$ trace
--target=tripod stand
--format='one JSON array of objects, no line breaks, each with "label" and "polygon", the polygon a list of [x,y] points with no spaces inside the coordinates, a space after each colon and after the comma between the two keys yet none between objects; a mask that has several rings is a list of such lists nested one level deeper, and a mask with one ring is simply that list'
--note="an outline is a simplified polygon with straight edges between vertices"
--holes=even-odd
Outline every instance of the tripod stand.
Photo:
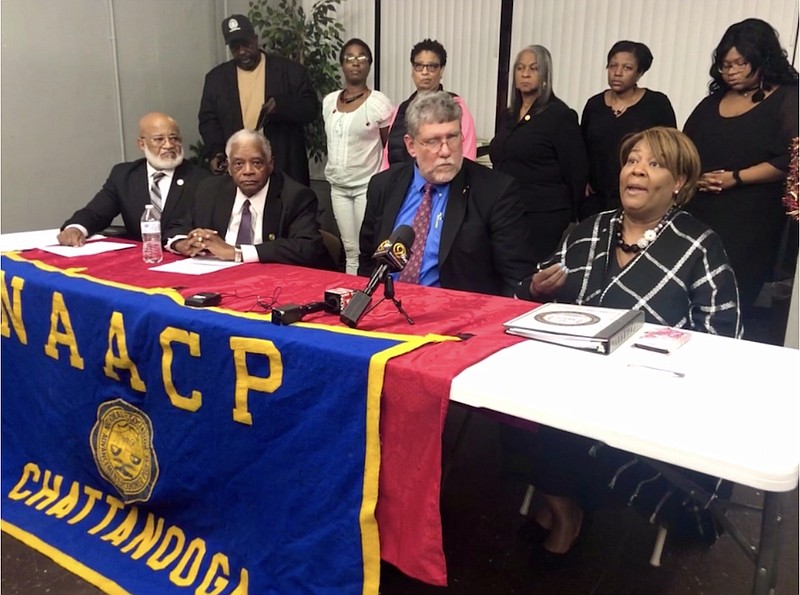
[{"label": "tripod stand", "polygon": [[396,308],[405,318],[409,325],[413,325],[414,321],[404,309],[402,306],[402,302],[395,297],[394,284],[393,279],[391,275],[386,275],[384,282],[384,299],[390,299]]}]

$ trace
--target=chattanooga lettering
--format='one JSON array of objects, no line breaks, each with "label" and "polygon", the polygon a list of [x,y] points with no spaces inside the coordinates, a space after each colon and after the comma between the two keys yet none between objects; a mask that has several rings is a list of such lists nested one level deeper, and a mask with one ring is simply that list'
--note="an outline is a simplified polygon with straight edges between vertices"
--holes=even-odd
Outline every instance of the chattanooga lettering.
[{"label": "chattanooga lettering", "polygon": [[[203,395],[200,387],[188,386],[191,380],[184,380],[184,386],[176,386],[175,373],[190,358],[202,358],[202,340],[198,333],[168,325],[159,333],[157,347],[160,351],[160,375],[156,378],[143,378],[137,361],[137,354],[130,351],[123,312],[113,311],[108,320],[105,351],[102,366],[105,376],[123,384],[140,393],[147,393],[147,382],[161,382],[171,404],[178,409],[196,413],[202,406]],[[254,425],[250,405],[251,392],[275,393],[283,384],[283,360],[280,352],[272,341],[265,339],[230,336],[228,343],[231,359],[235,372],[235,380],[231,396],[233,421],[246,425]],[[67,301],[61,292],[53,291],[51,295],[49,326],[43,348],[46,355],[58,362],[65,355],[71,367],[83,371],[86,366],[80,345],[98,340],[98,336],[86,331],[86,336],[77,335]],[[2,308],[2,337],[9,339],[16,337],[20,344],[29,347],[29,334],[25,326],[24,279],[17,276],[11,277],[9,289],[4,271],[0,271],[0,288]],[[266,369],[266,373],[256,374],[251,369],[256,366]],[[208,364],[219,365],[218,360]]]},{"label": "chattanooga lettering", "polygon": [[220,552],[210,553],[204,540],[198,537],[190,540],[180,527],[166,524],[165,519],[148,512],[145,519],[140,519],[140,509],[90,486],[73,481],[68,490],[64,485],[64,478],[29,461],[22,470],[19,480],[6,496],[12,500],[21,501],[26,505],[73,526],[75,531],[85,529],[87,533],[118,548],[120,553],[138,561],[154,572],[168,572],[169,581],[177,586],[193,590],[194,595],[248,595],[249,574],[246,568],[240,568],[237,581],[234,585],[228,556]]}]

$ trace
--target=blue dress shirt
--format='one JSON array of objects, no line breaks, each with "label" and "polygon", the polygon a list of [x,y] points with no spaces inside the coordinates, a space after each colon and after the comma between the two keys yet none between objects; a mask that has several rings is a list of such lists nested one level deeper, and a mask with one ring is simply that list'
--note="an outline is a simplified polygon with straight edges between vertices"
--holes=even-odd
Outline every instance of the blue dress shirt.
[{"label": "blue dress shirt", "polygon": [[[431,220],[420,271],[419,281],[420,285],[440,287],[438,260],[439,249],[445,211],[449,194],[450,183],[438,185],[433,184]],[[413,220],[422,201],[424,187],[428,182],[423,178],[415,163],[414,174],[394,224],[394,229],[403,224],[413,226]],[[397,280],[399,274],[395,274],[393,279]]]}]

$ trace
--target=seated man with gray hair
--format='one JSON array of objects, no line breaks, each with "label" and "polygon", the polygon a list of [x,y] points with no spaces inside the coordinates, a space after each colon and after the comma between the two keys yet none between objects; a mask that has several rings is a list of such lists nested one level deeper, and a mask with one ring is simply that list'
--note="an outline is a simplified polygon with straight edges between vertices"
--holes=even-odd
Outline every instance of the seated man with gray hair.
[{"label": "seated man with gray hair", "polygon": [[372,257],[377,247],[400,225],[409,225],[416,231],[408,265],[396,276],[399,281],[489,294],[513,296],[515,285],[536,265],[527,250],[527,229],[517,183],[509,176],[492,170],[462,157],[461,108],[448,92],[436,92],[419,96],[409,105],[406,115],[407,133],[404,138],[407,150],[415,161],[398,164],[372,177],[367,192],[367,206],[360,234],[359,275],[370,275],[375,267]]},{"label": "seated man with gray hair", "polygon": [[167,244],[170,250],[189,257],[209,253],[223,260],[242,262],[270,262],[331,269],[331,258],[323,243],[317,218],[317,198],[314,192],[274,168],[271,147],[265,136],[259,132],[243,129],[232,135],[227,142],[226,149],[229,176],[208,177],[198,188],[194,205],[188,216],[166,230]]}]

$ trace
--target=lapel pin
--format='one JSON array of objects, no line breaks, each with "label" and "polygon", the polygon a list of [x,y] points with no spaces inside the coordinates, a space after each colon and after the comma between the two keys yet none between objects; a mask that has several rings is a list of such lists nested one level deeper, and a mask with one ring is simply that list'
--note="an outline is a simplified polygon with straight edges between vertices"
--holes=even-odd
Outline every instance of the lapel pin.
[{"label": "lapel pin", "polygon": [[176,183],[177,183],[178,186],[180,186],[184,185],[184,180],[182,179],[178,179]]},{"label": "lapel pin", "polygon": [[276,238],[275,234],[274,233],[270,233],[268,236],[268,240],[271,241],[275,240]]}]

